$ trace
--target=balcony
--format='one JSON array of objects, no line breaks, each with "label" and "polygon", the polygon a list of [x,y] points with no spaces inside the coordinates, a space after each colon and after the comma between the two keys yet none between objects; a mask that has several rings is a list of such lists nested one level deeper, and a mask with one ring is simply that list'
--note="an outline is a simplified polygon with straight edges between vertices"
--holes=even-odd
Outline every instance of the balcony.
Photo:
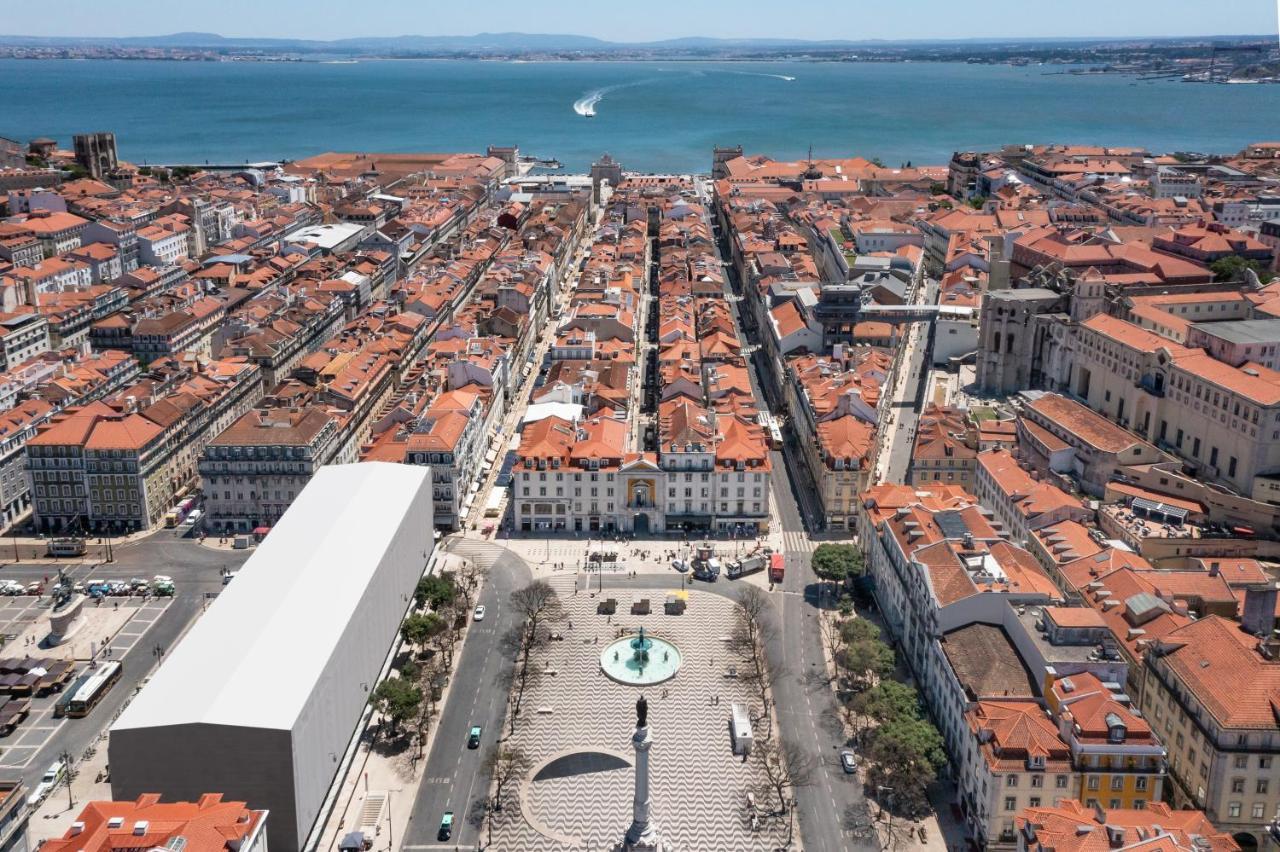
[{"label": "balcony", "polygon": [[1159,376],[1143,375],[1138,382],[1138,387],[1156,397],[1165,397],[1165,382],[1163,376]]}]

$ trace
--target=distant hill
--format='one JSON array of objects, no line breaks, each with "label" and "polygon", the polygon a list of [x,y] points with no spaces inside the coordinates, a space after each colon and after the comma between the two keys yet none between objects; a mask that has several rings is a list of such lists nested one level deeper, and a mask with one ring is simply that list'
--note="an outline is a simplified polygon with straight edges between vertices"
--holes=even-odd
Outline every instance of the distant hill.
[{"label": "distant hill", "polygon": [[[910,40],[818,40],[763,38],[729,39],[694,36],[646,42],[623,43],[574,34],[488,33],[460,36],[403,35],[390,37],[359,37],[328,41],[282,38],[227,37],[215,33],[185,32],[164,35],[125,37],[54,37],[0,35],[0,45],[31,47],[97,47],[191,49],[221,51],[264,50],[282,52],[381,55],[385,56],[437,53],[483,53],[506,54],[523,52],[696,51],[733,50],[762,51],[871,48],[879,49],[936,47],[971,48],[982,46],[1033,46],[1042,48],[1059,45],[1075,47],[1140,42],[1189,42],[1191,38],[1082,38]],[[1236,36],[1204,36],[1197,39],[1223,41],[1268,38],[1275,36]]]}]

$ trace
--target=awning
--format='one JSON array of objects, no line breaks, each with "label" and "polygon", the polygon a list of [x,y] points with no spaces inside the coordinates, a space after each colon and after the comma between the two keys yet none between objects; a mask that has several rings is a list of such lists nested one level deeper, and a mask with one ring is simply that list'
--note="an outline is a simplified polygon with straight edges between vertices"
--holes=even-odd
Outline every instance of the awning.
[{"label": "awning", "polygon": [[267,526],[259,526],[254,529],[253,531],[253,535],[264,536],[269,533],[271,528]]},{"label": "awning", "polygon": [[1152,514],[1159,514],[1178,523],[1185,521],[1188,513],[1186,509],[1165,503],[1138,497],[1132,501],[1131,506],[1132,510]]}]

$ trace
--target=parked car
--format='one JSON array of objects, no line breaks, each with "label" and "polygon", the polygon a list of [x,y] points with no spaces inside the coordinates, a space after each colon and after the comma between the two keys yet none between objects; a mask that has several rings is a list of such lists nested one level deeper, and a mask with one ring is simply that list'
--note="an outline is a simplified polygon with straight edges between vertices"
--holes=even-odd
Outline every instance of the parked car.
[{"label": "parked car", "polygon": [[37,581],[32,581],[26,588],[26,593],[29,595],[41,595],[43,592],[43,587],[41,583]]},{"label": "parked car", "polygon": [[452,832],[453,816],[453,811],[446,811],[443,815],[437,837],[439,841],[448,841],[451,837]]},{"label": "parked car", "polygon": [[840,751],[840,760],[842,768],[846,774],[854,774],[857,770],[857,757],[854,751],[850,749],[845,749]]},{"label": "parked car", "polygon": [[473,620],[477,622],[482,621],[484,618],[486,613],[486,609],[484,605],[477,605],[473,614]]},{"label": "parked car", "polygon": [[474,749],[479,748],[482,730],[481,726],[473,726],[470,730],[467,742],[467,747],[470,749]]}]

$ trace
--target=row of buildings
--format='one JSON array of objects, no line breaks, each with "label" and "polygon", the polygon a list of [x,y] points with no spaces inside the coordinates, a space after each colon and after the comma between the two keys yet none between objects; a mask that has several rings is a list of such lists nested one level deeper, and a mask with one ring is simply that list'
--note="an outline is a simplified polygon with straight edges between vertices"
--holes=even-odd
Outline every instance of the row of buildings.
[{"label": "row of buildings", "polygon": [[512,519],[519,530],[654,533],[682,530],[742,534],[767,530],[770,516],[770,446],[746,362],[749,353],[737,324],[709,222],[695,182],[687,177],[624,177],[615,172],[606,186],[607,201],[582,262],[530,402],[513,466]]},{"label": "row of buildings", "polygon": [[[166,172],[115,162],[100,175],[10,188],[0,224],[0,353],[0,404],[8,429],[0,471],[6,526],[30,513],[37,529],[48,532],[126,531],[151,527],[184,495],[202,490],[211,527],[221,532],[269,529],[319,465],[357,460],[394,403],[417,378],[416,357],[466,300],[511,239],[499,218],[514,209],[499,184],[514,172],[510,158],[482,155],[400,156],[375,164],[362,155],[331,154],[289,164],[205,172],[176,181]],[[530,260],[519,257],[498,262],[516,311],[525,304],[514,276],[525,275]],[[69,164],[75,157],[51,144],[39,152],[52,165]],[[558,232],[543,240],[553,250],[561,249]],[[456,505],[442,522],[456,523]]]},{"label": "row of buildings", "polygon": [[899,224],[878,229],[884,247],[919,233],[925,271],[940,281],[930,340],[934,364],[948,334],[947,290],[972,309],[974,385],[949,406],[928,382],[905,484],[871,484],[856,509],[858,534],[890,638],[914,675],[948,750],[968,838],[981,848],[1026,849],[1105,840],[1110,849],[1153,842],[1252,850],[1268,843],[1280,810],[1274,763],[1280,752],[1280,643],[1273,488],[1276,411],[1269,276],[1277,259],[1261,228],[1274,216],[1279,175],[1270,162],[1244,157],[1195,163],[1133,149],[1046,146],[957,155],[920,210],[889,217]]}]

